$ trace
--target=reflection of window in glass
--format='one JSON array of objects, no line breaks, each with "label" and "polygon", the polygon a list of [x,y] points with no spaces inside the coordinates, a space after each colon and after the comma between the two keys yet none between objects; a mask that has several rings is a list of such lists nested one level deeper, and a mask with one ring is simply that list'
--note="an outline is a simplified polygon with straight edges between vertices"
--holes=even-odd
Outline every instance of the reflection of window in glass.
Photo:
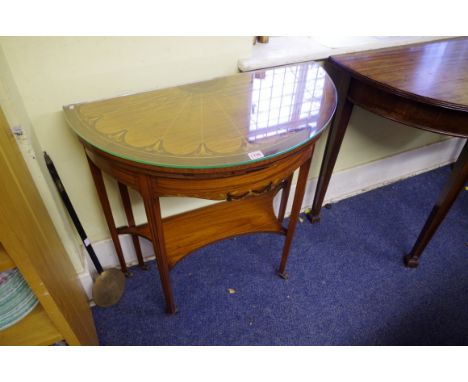
[{"label": "reflection of window in glass", "polygon": [[325,79],[325,72],[321,68],[314,65],[299,65],[273,69],[268,71],[256,73],[252,86],[252,104],[249,129],[251,133],[249,140],[253,141],[275,135],[287,133],[289,131],[316,126],[316,118],[319,112]]}]

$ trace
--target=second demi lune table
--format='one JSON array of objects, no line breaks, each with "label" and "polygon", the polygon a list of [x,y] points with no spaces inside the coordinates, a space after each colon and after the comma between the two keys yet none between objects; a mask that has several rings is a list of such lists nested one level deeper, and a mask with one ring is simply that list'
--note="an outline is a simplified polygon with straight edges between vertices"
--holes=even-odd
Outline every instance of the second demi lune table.
[{"label": "second demi lune table", "polygon": [[[329,133],[311,212],[307,215],[310,221],[315,222],[320,219],[320,211],[354,105],[358,106],[383,117],[413,127],[454,137],[468,138],[468,38],[465,37],[391,48],[333,56],[328,59],[326,66],[338,87],[340,98],[335,118]],[[464,146],[455,164],[449,180],[439,196],[427,220],[412,249],[404,258],[407,267],[417,267],[422,253],[446,215],[468,178],[468,142]]]},{"label": "second demi lune table", "polygon": [[[145,267],[138,236],[152,240],[168,313],[174,313],[176,309],[170,278],[170,270],[183,258],[197,249],[214,242],[238,235],[257,232],[268,232],[286,235],[278,273],[286,278],[285,267],[301,207],[315,142],[328,125],[336,108],[337,96],[334,84],[323,69],[315,63],[298,64],[230,76],[203,82],[98,101],[64,106],[66,119],[83,144],[101,204],[122,270],[128,272],[118,235],[131,234],[140,267]],[[209,206],[165,218],[161,217],[160,196],[182,196],[222,201]],[[116,228],[101,172],[107,173],[117,180],[128,225]],[[127,187],[137,190],[142,196],[148,223],[136,226]],[[299,173],[288,227],[282,226],[294,172],[297,168]],[[273,199],[281,189],[282,193],[277,214],[273,207]]]}]

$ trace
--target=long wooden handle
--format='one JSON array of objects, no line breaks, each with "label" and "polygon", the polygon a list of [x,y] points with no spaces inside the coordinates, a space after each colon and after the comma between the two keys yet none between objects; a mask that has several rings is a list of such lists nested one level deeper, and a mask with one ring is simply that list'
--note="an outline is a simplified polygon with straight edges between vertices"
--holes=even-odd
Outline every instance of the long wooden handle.
[{"label": "long wooden handle", "polygon": [[103,271],[103,269],[86,234],[84,230],[73,206],[63,185],[53,162],[46,152],[44,152],[44,157],[47,167],[57,189],[66,208],[68,212],[91,259],[98,273],[101,274]]}]

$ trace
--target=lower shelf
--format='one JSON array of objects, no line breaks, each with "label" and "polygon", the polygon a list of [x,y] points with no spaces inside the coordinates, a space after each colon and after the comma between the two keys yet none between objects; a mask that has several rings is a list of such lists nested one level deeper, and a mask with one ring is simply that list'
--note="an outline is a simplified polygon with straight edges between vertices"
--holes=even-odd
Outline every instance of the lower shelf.
[{"label": "lower shelf", "polygon": [[63,339],[62,335],[57,330],[45,311],[39,303],[38,305],[30,314],[20,321],[7,329],[0,332],[0,345],[20,346],[23,345],[51,345]]},{"label": "lower shelf", "polygon": [[[162,224],[166,247],[166,252],[169,268],[174,267],[177,262],[194,251],[208,244],[231,237],[249,233],[264,232],[283,234],[287,232],[278,220],[273,209],[273,201],[276,191],[274,190],[265,194],[236,201],[222,202],[162,219]],[[134,227],[119,227],[116,231],[120,234],[136,234],[151,240],[151,234],[148,224],[144,224]]]},{"label": "lower shelf", "polygon": [[275,192],[236,201],[219,203],[163,219],[163,224],[169,267],[171,268],[186,255],[208,244],[224,239],[244,234],[257,232],[286,233],[275,215],[273,208],[273,199]]}]

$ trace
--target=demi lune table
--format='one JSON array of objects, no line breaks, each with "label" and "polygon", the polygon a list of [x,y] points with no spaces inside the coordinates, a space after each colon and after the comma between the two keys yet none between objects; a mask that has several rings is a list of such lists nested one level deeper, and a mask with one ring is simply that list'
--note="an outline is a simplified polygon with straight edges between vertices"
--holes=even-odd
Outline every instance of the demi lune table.
[{"label": "demi lune table", "polygon": [[[118,235],[131,234],[140,267],[145,267],[138,237],[143,237],[152,241],[168,313],[176,312],[169,271],[187,255],[208,244],[237,235],[259,232],[267,232],[286,235],[278,273],[286,278],[285,268],[304,193],[315,142],[330,122],[337,104],[337,94],[334,84],[323,69],[315,63],[304,63],[218,78],[213,80],[93,102],[64,106],[66,119],[83,144],[99,198],[123,273],[127,270]],[[162,219],[159,198],[165,196],[193,197],[221,201],[212,205]],[[116,227],[103,180],[102,171],[117,180],[128,226]],[[142,196],[148,223],[136,226],[127,187],[137,190]],[[288,227],[282,226],[294,171],[300,168]],[[277,215],[273,205],[274,197],[282,189]]]},{"label": "demi lune table", "polygon": [[[329,58],[325,66],[338,87],[339,99],[336,115],[330,129],[311,211],[307,216],[312,223],[320,220],[320,210],[354,105],[355,105],[381,116],[409,126],[445,135],[468,138],[468,38],[465,37],[385,49],[333,56]],[[468,178],[468,143],[465,144],[452,170],[450,178],[441,193],[411,251],[403,257],[407,267],[417,267],[422,253],[446,215]]]}]

